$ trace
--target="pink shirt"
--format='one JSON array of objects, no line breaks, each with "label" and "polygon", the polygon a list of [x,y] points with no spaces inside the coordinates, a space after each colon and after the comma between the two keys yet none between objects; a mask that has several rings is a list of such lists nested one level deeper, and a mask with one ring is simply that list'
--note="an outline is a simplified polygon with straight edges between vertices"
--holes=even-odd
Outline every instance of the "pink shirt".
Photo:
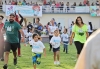
[{"label": "pink shirt", "polygon": [[57,3],[56,6],[57,8],[60,7],[60,3]]},{"label": "pink shirt", "polygon": [[11,5],[15,5],[15,2],[12,2]]}]

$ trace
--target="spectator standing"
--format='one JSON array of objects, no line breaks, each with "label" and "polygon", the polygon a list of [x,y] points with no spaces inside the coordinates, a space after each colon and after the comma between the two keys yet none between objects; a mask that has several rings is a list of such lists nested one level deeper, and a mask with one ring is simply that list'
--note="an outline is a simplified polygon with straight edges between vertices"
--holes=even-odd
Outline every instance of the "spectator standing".
[{"label": "spectator standing", "polygon": [[56,8],[59,8],[60,7],[60,3],[58,1],[56,4]]},{"label": "spectator standing", "polygon": [[[54,23],[55,22],[53,18],[51,21],[51,27],[50,25],[48,30],[49,32],[49,39],[50,41],[53,36],[54,34],[54,31],[58,29],[54,24]],[[52,49],[52,45],[50,43],[50,47],[49,51],[53,50]]]},{"label": "spectator standing", "polygon": [[[20,25],[21,26],[23,22],[24,18],[23,17],[19,12],[20,11],[18,11],[18,15],[17,15],[16,16],[16,12],[15,12],[16,18],[15,19]],[[18,50],[18,56],[21,57],[21,46],[20,41],[21,43],[20,39],[21,41],[21,35],[19,31],[18,33],[19,37]],[[19,14],[20,18],[21,18],[20,21],[18,16]]]},{"label": "spectator standing", "polygon": [[79,6],[83,6],[81,1],[79,5]]},{"label": "spectator standing", "polygon": [[37,1],[35,5],[36,6],[38,6]]},{"label": "spectator standing", "polygon": [[46,0],[43,0],[43,4],[46,5],[47,4]]},{"label": "spectator standing", "polygon": [[97,6],[99,6],[99,1],[97,0],[96,3]]},{"label": "spectator standing", "polygon": [[90,6],[90,2],[88,0],[87,2],[87,6]]},{"label": "spectator standing", "polygon": [[47,29],[47,31],[50,25],[50,22],[48,22],[46,26]]},{"label": "spectator standing", "polygon": [[[39,18],[36,18],[36,23],[34,23],[34,27],[35,28],[34,31],[35,33],[37,33],[39,36],[41,36],[41,32],[43,30],[43,25],[40,23],[40,19]],[[42,28],[42,29],[41,29]],[[41,30],[40,29],[41,29]]]},{"label": "spectator standing", "polygon": [[60,35],[62,32],[61,33],[62,29],[61,23],[58,23],[58,27]]},{"label": "spectator standing", "polygon": [[67,7],[66,13],[67,12],[70,10],[70,6],[69,8],[70,5],[68,1],[66,5]]},{"label": "spectator standing", "polygon": [[9,5],[11,5],[11,0],[9,0],[8,6]]},{"label": "spectator standing", "polygon": [[83,0],[85,1],[83,3],[85,7],[87,4],[87,0]]},{"label": "spectator standing", "polygon": [[54,25],[57,26],[57,24],[54,18],[51,19],[54,21]]},{"label": "spectator standing", "polygon": [[74,2],[73,6],[76,6],[76,2]]},{"label": "spectator standing", "polygon": [[7,1],[5,0],[5,5],[7,5]]},{"label": "spectator standing", "polygon": [[19,0],[18,5],[22,5],[22,2],[20,1]]},{"label": "spectator standing", "polygon": [[29,34],[29,30],[32,29],[33,29],[32,23],[30,21],[28,25],[27,26],[28,32]]},{"label": "spectator standing", "polygon": [[32,7],[33,3],[32,0],[30,4]]},{"label": "spectator standing", "polygon": [[89,37],[93,32],[93,27],[91,22],[87,23],[90,25],[88,25],[88,29]]},{"label": "spectator standing", "polygon": [[15,1],[13,0],[12,0],[11,5],[15,5]]},{"label": "spectator standing", "polygon": [[54,12],[55,5],[54,1],[51,6],[52,6],[52,12]]},{"label": "spectator standing", "polygon": [[3,36],[2,29],[4,25],[3,21],[2,23],[4,17],[1,15],[0,16],[0,60],[3,61],[4,61],[4,40]]},{"label": "spectator standing", "polygon": [[26,1],[24,0],[23,0],[22,5],[26,5]]},{"label": "spectator standing", "polygon": [[93,6],[94,6],[94,2],[90,5]]},{"label": "spectator standing", "polygon": [[73,24],[71,24],[70,29],[70,36],[72,34],[72,30]]},{"label": "spectator standing", "polygon": [[62,0],[61,5],[60,9],[62,13],[63,12],[64,4]]},{"label": "spectator standing", "polygon": [[50,4],[51,6],[53,2],[51,1],[53,0],[50,0]]}]

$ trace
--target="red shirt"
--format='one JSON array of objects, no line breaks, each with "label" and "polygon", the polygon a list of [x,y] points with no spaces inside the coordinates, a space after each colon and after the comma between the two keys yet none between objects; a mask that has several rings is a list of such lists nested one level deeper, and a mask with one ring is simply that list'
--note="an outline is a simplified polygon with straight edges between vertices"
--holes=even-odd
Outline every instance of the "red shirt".
[{"label": "red shirt", "polygon": [[15,5],[15,4],[14,0],[11,4],[11,5]]},{"label": "red shirt", "polygon": [[19,20],[18,15],[16,15],[15,20],[15,21],[19,23]]},{"label": "red shirt", "polygon": [[46,4],[46,0],[44,0],[44,6]]},{"label": "red shirt", "polygon": [[4,41],[3,34],[2,35],[1,31],[4,25],[2,22],[0,25],[0,41]]}]

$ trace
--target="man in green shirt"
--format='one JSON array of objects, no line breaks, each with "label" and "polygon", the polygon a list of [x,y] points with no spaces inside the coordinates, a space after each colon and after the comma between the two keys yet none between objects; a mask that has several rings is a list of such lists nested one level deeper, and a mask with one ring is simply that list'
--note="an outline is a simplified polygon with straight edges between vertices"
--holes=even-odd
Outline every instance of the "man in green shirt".
[{"label": "man in green shirt", "polygon": [[19,42],[18,31],[22,34],[23,38],[22,36],[22,41],[24,41],[24,34],[21,27],[15,20],[15,14],[10,14],[10,18],[8,22],[5,22],[5,24],[3,30],[6,34],[6,38],[5,47],[5,55],[4,59],[5,65],[2,67],[5,69],[7,69],[7,67],[9,55],[10,50],[14,51],[13,52],[14,58],[14,65],[18,64],[17,63],[17,53],[16,52],[18,45]]}]

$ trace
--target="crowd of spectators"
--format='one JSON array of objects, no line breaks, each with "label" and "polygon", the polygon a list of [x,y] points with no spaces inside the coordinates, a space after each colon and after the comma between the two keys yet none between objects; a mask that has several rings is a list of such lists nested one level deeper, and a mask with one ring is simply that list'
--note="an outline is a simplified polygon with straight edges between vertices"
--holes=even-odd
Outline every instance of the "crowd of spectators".
[{"label": "crowd of spectators", "polygon": [[28,2],[25,0],[21,1],[13,0],[9,0],[8,4],[6,0],[5,0],[4,4],[2,1],[2,4],[11,5],[26,5],[30,6],[31,5],[36,6],[40,5],[39,6],[42,4],[38,4],[36,1],[35,3],[31,1],[32,2]]},{"label": "crowd of spectators", "polygon": [[70,4],[70,2],[65,3],[62,1],[63,2],[58,2],[54,0],[50,0],[50,1],[46,3],[44,1],[44,5],[49,5],[58,7],[63,6],[95,6],[95,5],[99,6],[100,4],[100,0],[98,0],[95,2],[89,3],[91,2],[87,0],[83,0],[85,1],[81,2],[78,4],[75,2],[72,4]]},{"label": "crowd of spectators", "polygon": [[44,3],[40,4],[39,4],[36,2],[34,3],[33,1],[29,2],[28,2],[25,0],[21,1],[13,0],[9,0],[9,2],[7,3],[8,0],[5,0],[4,4],[2,1],[3,4],[11,5],[42,5],[42,4],[45,5],[53,6],[57,7],[66,6],[95,6],[95,5],[99,6],[100,4],[100,0],[98,0],[95,2],[90,3],[90,1],[86,0],[84,0],[82,3],[81,1],[78,5],[75,1],[72,5],[70,2],[68,2],[66,3],[62,1],[60,2],[59,2],[56,0],[51,0],[48,2],[43,2],[43,0],[41,1]]}]

